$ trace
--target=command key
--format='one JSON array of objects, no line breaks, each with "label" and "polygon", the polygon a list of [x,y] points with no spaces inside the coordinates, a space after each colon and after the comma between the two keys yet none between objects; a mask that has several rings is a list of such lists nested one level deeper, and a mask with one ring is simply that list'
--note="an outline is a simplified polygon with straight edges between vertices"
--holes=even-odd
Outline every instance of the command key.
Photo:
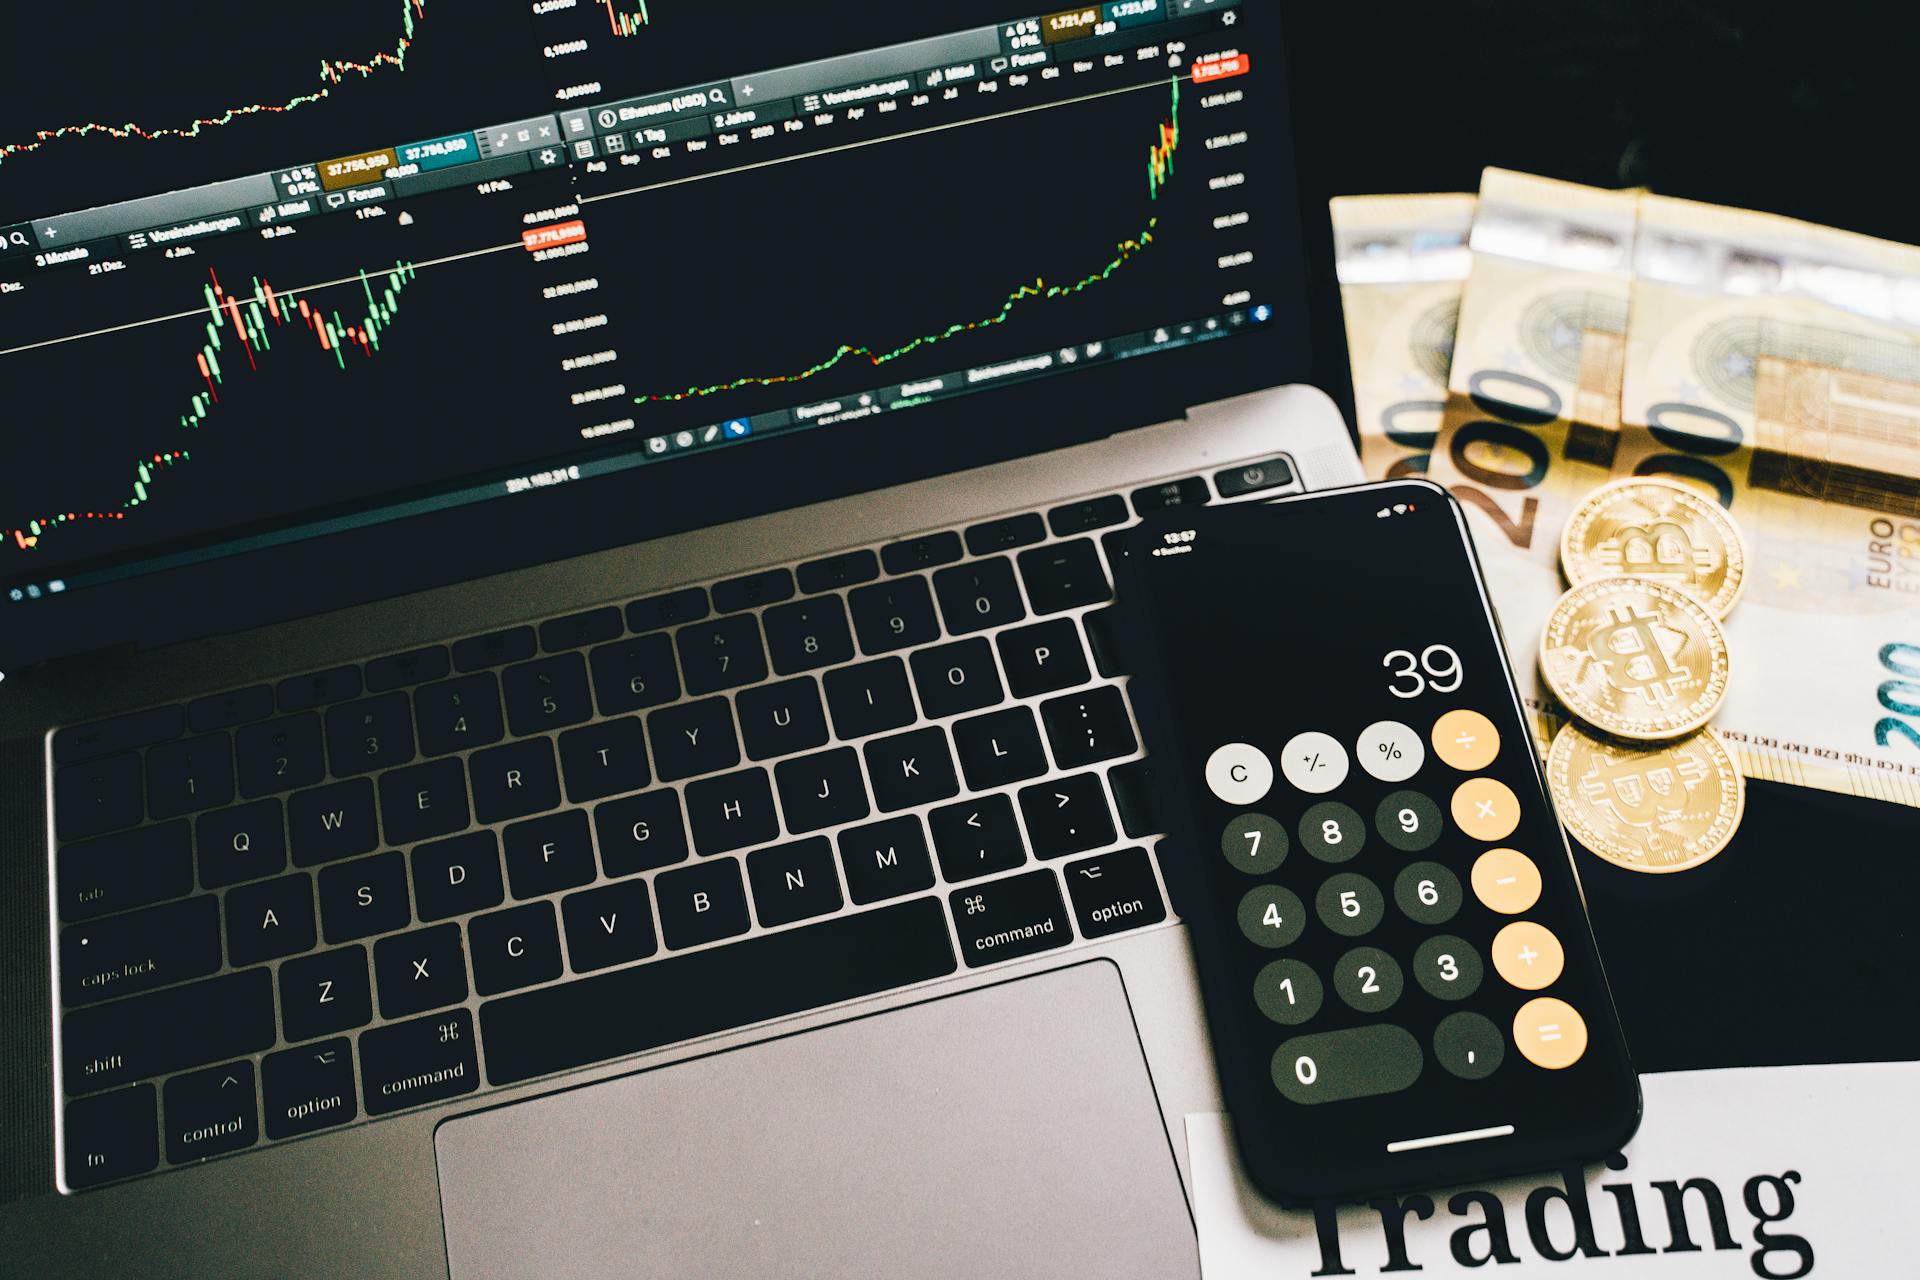
[{"label": "command key", "polygon": [[1024,956],[1067,945],[1074,937],[1057,880],[1051,869],[1044,869],[1004,879],[970,886],[950,892],[949,899],[966,965],[975,967]]}]

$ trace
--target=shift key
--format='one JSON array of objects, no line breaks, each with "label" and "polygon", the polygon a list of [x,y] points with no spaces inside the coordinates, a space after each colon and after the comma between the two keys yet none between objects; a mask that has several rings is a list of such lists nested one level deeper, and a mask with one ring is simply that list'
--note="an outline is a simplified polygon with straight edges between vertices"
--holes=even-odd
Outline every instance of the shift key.
[{"label": "shift key", "polygon": [[1055,874],[1049,868],[1003,879],[969,886],[950,892],[950,905],[959,936],[963,958],[970,968],[1066,946],[1074,937]]},{"label": "shift key", "polygon": [[367,1031],[360,1037],[360,1053],[367,1113],[379,1115],[472,1092],[479,1086],[472,1017],[469,1010],[460,1007],[411,1021]]},{"label": "shift key", "polygon": [[73,1010],[63,1017],[61,1046],[64,1082],[69,1095],[84,1094],[193,1067],[238,1058],[271,1047],[276,1037],[271,974],[264,968],[255,968],[106,1004]]}]

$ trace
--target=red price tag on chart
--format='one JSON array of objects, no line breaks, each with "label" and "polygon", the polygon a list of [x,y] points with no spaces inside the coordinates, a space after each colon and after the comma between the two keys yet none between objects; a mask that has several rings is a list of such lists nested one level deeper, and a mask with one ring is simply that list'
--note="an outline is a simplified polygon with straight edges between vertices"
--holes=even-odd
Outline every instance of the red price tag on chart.
[{"label": "red price tag on chart", "polygon": [[585,221],[576,219],[570,221],[523,230],[523,246],[530,253],[586,239]]},{"label": "red price tag on chart", "polygon": [[1250,71],[1250,55],[1244,52],[1228,55],[1214,55],[1201,59],[1194,64],[1192,77],[1194,84],[1203,84],[1214,80],[1244,75]]}]

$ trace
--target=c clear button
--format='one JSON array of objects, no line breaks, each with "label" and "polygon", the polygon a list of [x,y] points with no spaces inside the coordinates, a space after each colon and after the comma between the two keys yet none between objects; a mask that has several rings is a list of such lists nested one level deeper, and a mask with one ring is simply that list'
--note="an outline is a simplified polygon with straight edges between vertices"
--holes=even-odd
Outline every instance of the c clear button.
[{"label": "c clear button", "polygon": [[1222,801],[1237,806],[1250,805],[1262,799],[1270,790],[1273,779],[1273,769],[1269,758],[1257,748],[1248,743],[1228,743],[1215,750],[1205,764],[1205,779],[1210,790]]}]

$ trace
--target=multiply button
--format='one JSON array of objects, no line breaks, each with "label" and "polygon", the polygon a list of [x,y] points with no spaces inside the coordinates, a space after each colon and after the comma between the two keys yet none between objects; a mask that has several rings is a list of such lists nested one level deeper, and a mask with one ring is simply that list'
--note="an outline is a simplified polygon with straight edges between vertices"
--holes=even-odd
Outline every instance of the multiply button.
[{"label": "multiply button", "polygon": [[1357,747],[1359,760],[1364,770],[1375,779],[1387,782],[1399,782],[1413,777],[1424,763],[1425,749],[1417,734],[1409,726],[1395,721],[1383,720],[1371,724],[1359,737]]},{"label": "multiply button", "polygon": [[1466,709],[1458,709],[1444,714],[1436,722],[1430,735],[1435,752],[1443,762],[1460,771],[1471,772],[1485,768],[1496,758],[1499,748],[1499,735],[1493,723],[1479,712]]},{"label": "multiply button", "polygon": [[1505,926],[1494,938],[1491,950],[1496,971],[1511,985],[1526,990],[1539,990],[1551,985],[1562,973],[1564,966],[1564,950],[1555,935],[1545,927],[1530,921],[1515,921]]},{"label": "multiply button", "polygon": [[1467,780],[1456,789],[1451,802],[1451,811],[1455,825],[1473,839],[1487,841],[1499,840],[1511,835],[1519,822],[1519,802],[1513,791],[1498,780],[1482,777]]},{"label": "multiply button", "polygon": [[1555,1070],[1567,1067],[1579,1060],[1587,1046],[1588,1034],[1583,1018],[1570,1004],[1553,997],[1539,997],[1529,1001],[1516,1013],[1513,1025],[1514,1040],[1521,1054],[1536,1066]]},{"label": "multiply button", "polygon": [[1256,747],[1245,743],[1229,743],[1215,750],[1209,757],[1205,766],[1205,778],[1209,788],[1219,799],[1229,804],[1244,805],[1256,803],[1270,790],[1273,778],[1272,765],[1267,756]]},{"label": "multiply button", "polygon": [[1325,733],[1311,731],[1298,734],[1290,739],[1283,750],[1281,764],[1284,775],[1299,790],[1312,794],[1324,794],[1340,786],[1347,777],[1350,762],[1345,749],[1338,740]]},{"label": "multiply button", "polygon": [[1530,858],[1514,849],[1497,847],[1481,855],[1471,869],[1471,882],[1476,896],[1489,909],[1507,915],[1516,915],[1529,909],[1539,900],[1542,884],[1539,870]]}]

